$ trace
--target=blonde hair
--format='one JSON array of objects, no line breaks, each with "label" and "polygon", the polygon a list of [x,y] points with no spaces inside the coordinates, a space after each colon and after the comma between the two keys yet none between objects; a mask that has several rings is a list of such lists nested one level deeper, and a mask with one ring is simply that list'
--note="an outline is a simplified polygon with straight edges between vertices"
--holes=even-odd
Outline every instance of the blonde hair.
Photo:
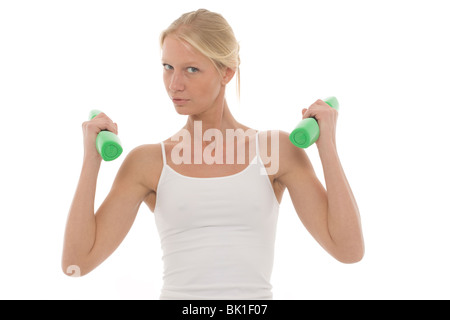
[{"label": "blonde hair", "polygon": [[161,33],[160,40],[161,49],[165,38],[169,35],[173,35],[180,39],[185,41],[204,55],[210,59],[221,75],[224,68],[230,68],[236,71],[237,81],[237,95],[240,96],[240,68],[239,45],[231,27],[222,15],[203,9],[186,13],[176,20],[165,30]]}]

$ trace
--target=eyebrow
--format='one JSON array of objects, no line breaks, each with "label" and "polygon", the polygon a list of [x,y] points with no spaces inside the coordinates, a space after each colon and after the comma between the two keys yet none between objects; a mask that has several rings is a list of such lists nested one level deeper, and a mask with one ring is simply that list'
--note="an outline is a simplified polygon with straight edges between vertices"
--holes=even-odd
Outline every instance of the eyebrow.
[{"label": "eyebrow", "polygon": [[[181,64],[184,66],[188,66],[197,65],[201,65],[197,62],[191,61],[187,62]],[[161,62],[164,64],[171,64],[169,63],[165,60],[165,59],[161,59]]]}]

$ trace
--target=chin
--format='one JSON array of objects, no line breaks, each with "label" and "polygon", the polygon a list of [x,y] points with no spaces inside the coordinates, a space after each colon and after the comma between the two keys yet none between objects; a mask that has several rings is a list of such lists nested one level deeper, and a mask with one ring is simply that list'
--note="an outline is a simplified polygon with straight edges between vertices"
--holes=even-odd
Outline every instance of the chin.
[{"label": "chin", "polygon": [[187,105],[182,106],[178,105],[174,105],[176,112],[181,115],[194,115],[203,113],[203,112],[207,110],[203,109],[202,109],[198,107],[186,106]]},{"label": "chin", "polygon": [[183,106],[179,106],[175,105],[175,110],[178,114],[183,115],[189,115],[194,114],[188,110],[190,109]]}]

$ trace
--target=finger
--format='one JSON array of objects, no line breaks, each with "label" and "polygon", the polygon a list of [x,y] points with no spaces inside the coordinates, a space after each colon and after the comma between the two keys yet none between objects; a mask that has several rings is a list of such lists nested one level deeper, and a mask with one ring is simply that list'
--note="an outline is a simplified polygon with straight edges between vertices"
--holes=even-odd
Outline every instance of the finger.
[{"label": "finger", "polygon": [[109,131],[113,133],[117,134],[118,130],[118,128],[117,124],[112,121],[106,114],[102,113],[101,113],[91,120],[92,125],[97,127],[97,132],[104,131]]},{"label": "finger", "polygon": [[107,118],[106,114],[102,112],[99,113],[91,119],[90,119],[91,121],[94,120],[104,119],[105,117]]},{"label": "finger", "polygon": [[311,108],[305,109],[304,108],[305,112],[303,114],[303,119],[311,118],[315,118],[316,114],[316,112],[315,108],[309,107]]},{"label": "finger", "polygon": [[312,105],[316,105],[317,106],[329,108],[330,106],[329,104],[324,101],[320,99],[319,99]]},{"label": "finger", "polygon": [[308,112],[309,110],[305,108],[302,110],[303,119],[305,119],[309,117],[309,114],[308,116],[309,112]]},{"label": "finger", "polygon": [[118,127],[116,123],[114,123],[110,120],[108,121],[106,121],[102,126],[102,130],[106,130],[111,132],[117,135],[118,133]]}]

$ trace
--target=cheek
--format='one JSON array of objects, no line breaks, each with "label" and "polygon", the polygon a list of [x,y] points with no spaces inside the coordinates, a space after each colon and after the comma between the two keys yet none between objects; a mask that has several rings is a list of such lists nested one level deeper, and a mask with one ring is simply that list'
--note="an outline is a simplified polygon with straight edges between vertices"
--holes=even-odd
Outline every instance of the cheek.
[{"label": "cheek", "polygon": [[202,81],[202,83],[199,87],[199,91],[200,95],[202,95],[207,99],[210,101],[216,99],[220,92],[221,88],[220,80],[214,77],[212,77],[204,81]]},{"label": "cheek", "polygon": [[165,72],[163,74],[163,79],[164,85],[166,89],[167,92],[169,89],[170,80],[170,76]]}]

